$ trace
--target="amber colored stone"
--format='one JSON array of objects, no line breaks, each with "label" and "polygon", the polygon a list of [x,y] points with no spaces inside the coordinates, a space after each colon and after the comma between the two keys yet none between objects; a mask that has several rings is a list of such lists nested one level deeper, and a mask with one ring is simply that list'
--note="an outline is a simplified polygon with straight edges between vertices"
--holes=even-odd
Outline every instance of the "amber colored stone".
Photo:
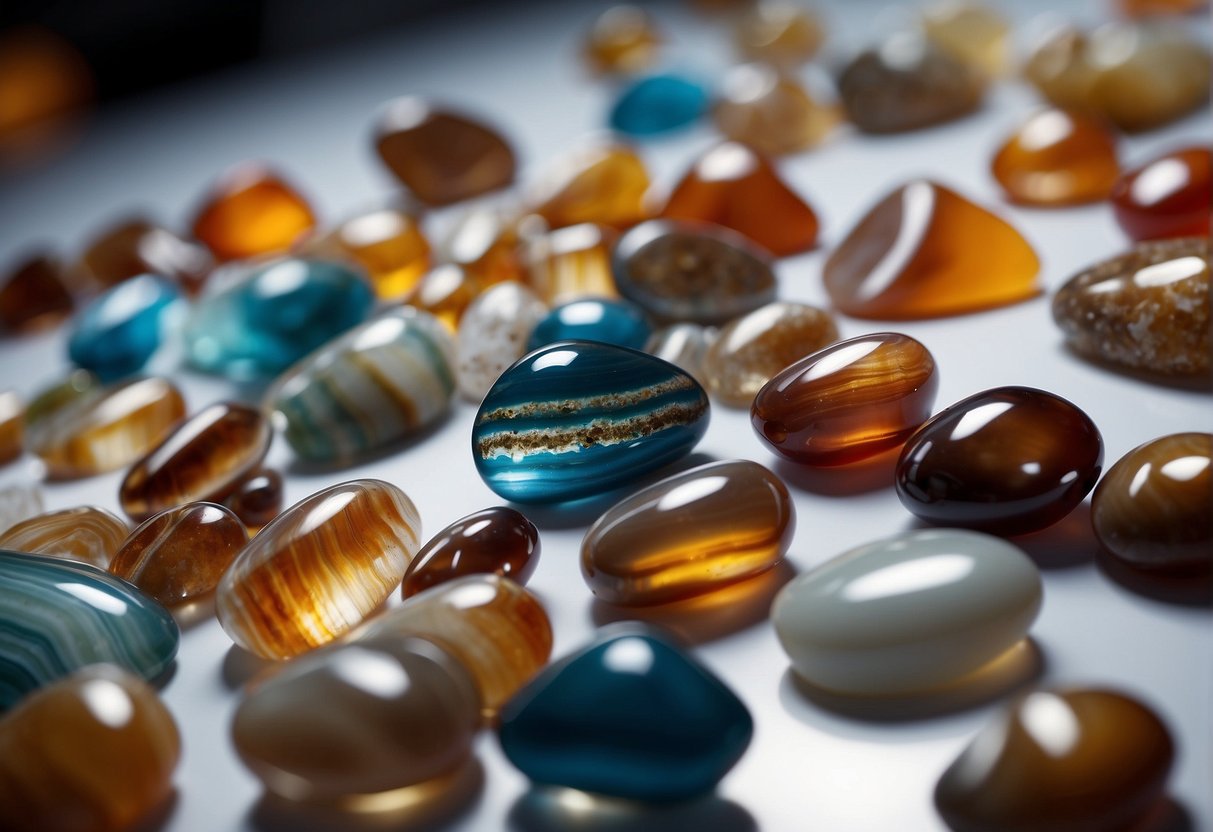
[{"label": "amber colored stone", "polygon": [[955,59],[991,77],[1001,76],[1008,70],[1011,52],[1011,27],[1001,15],[989,7],[959,0],[945,0],[926,9],[922,18],[922,26],[926,38],[937,47]]},{"label": "amber colored stone", "polygon": [[654,21],[643,9],[634,6],[620,5],[608,9],[597,18],[586,36],[583,47],[583,54],[586,61],[595,72],[606,74],[629,74],[636,73],[653,65],[657,59],[663,39]]},{"label": "amber colored stone", "polygon": [[1094,487],[1102,468],[1103,444],[1099,430],[1085,413],[1070,402],[1046,391],[1023,387],[1003,387],[977,393],[949,407],[923,424],[906,442],[896,467],[896,495],[910,512],[933,524],[977,529],[997,534],[1024,534],[1046,527],[1070,513]]},{"label": "amber colored stone", "polygon": [[506,507],[494,507],[476,512],[452,523],[427,542],[419,551],[407,570],[402,585],[402,597],[407,598],[432,587],[469,574],[492,573],[525,585],[538,563],[540,544],[538,530],[522,513]]},{"label": "amber colored stone", "polygon": [[60,262],[49,255],[39,254],[21,262],[13,269],[0,287],[0,326],[5,332],[19,333],[28,332],[56,325],[71,314],[75,304]]},{"label": "amber colored stone", "polygon": [[284,490],[282,476],[277,470],[263,467],[238,484],[226,501],[227,505],[245,525],[250,535],[254,534],[274,519],[283,510]]},{"label": "amber colored stone", "polygon": [[648,171],[643,161],[635,151],[623,145],[609,144],[585,149],[561,161],[548,174],[531,196],[532,211],[546,221],[551,229],[586,223],[594,223],[624,229],[645,219],[649,215],[644,199],[651,185]]},{"label": "amber colored stone", "polygon": [[934,793],[936,807],[949,827],[956,832],[1122,832],[1136,827],[1165,795],[1166,781],[1175,757],[1174,741],[1158,715],[1139,701],[1112,691],[1093,689],[1036,690],[1016,700],[983,729],[940,778]]},{"label": "amber colored stone", "polygon": [[122,508],[133,520],[140,521],[179,504],[199,501],[220,502],[258,467],[268,451],[273,434],[269,421],[260,409],[229,402],[212,404],[176,427],[172,433],[131,467],[120,486],[119,499]]},{"label": "amber colored stone", "polygon": [[0,535],[0,549],[32,554],[40,554],[88,563],[105,570],[131,530],[125,522],[104,509],[91,506],[82,506],[43,513],[16,524]]},{"label": "amber colored stone", "polygon": [[1208,0],[1118,0],[1118,6],[1122,12],[1130,16],[1185,15],[1207,10],[1209,6]]},{"label": "amber colored stone", "polygon": [[1019,302],[1036,296],[1040,292],[1036,279],[1040,264],[1030,245],[1010,224],[942,185],[926,180],[914,180],[886,196],[860,220],[828,258],[823,271],[824,284],[836,309],[853,317],[890,320],[907,320],[969,313]]},{"label": "amber colored stone", "polygon": [[24,406],[19,395],[13,391],[0,392],[0,465],[9,462],[19,457],[23,453],[24,427]]},{"label": "amber colored stone", "polygon": [[40,25],[19,24],[20,17],[14,16],[0,33],[0,164],[15,163],[16,168],[39,160],[40,156],[52,156],[63,149],[63,139],[70,135],[73,117],[79,115],[94,96],[95,86],[88,62],[74,45],[51,29]]},{"label": "amber colored stone", "polygon": [[801,6],[776,2],[761,2],[737,19],[733,30],[734,42],[738,52],[745,58],[785,69],[794,69],[813,58],[825,39],[825,30],[819,18],[810,10]]},{"label": "amber colored stone", "polygon": [[1210,372],[1210,267],[1211,243],[1207,237],[1141,242],[1127,252],[1088,268],[1069,279],[1053,298],[1053,317],[1074,350],[1087,357],[1125,367],[1166,376],[1201,376]]},{"label": "amber colored stone", "polygon": [[666,218],[704,221],[730,228],[742,234],[779,258],[809,250],[816,244],[819,224],[813,209],[783,181],[769,161],[749,147],[736,142],[726,142],[706,151],[674,188],[661,213]]},{"label": "amber colored stone", "polygon": [[400,208],[386,207],[381,209],[357,215],[345,221],[316,242],[308,246],[309,252],[322,258],[336,255],[353,261],[365,270],[378,298],[382,300],[399,300],[411,292],[431,265],[431,246],[424,233],[418,215]]},{"label": "amber colored stone", "polygon": [[751,422],[758,436],[774,451],[789,460],[819,467],[854,463],[900,446],[930,415],[940,381],[935,362],[928,348],[909,336],[888,332],[865,335],[841,341],[791,364],[766,383],[756,395],[751,411]]},{"label": "amber colored stone", "polygon": [[80,259],[80,268],[87,279],[98,286],[107,288],[140,274],[152,273],[169,279],[191,293],[197,292],[214,267],[214,260],[208,250],[142,218],[133,218],[107,228],[90,241]]},{"label": "amber colored stone", "polygon": [[518,219],[505,211],[482,207],[471,209],[461,217],[445,240],[442,247],[445,260],[460,266],[484,288],[505,281],[524,281],[527,276],[527,268]]},{"label": "amber colored stone", "polygon": [[720,132],[729,139],[746,144],[771,157],[795,153],[819,144],[841,121],[841,113],[837,107],[820,103],[795,79],[762,65],[743,65],[728,71],[713,110],[713,117]]},{"label": "amber colored stone", "polygon": [[1050,108],[1034,114],[999,148],[992,162],[992,173],[1012,201],[1039,206],[1063,206],[1103,200],[1108,197],[1119,175],[1115,135],[1104,123],[1085,115]]},{"label": "amber colored stone", "polygon": [[407,300],[406,304],[434,315],[453,333],[457,332],[459,322],[464,312],[480,291],[480,286],[464,269],[457,265],[448,263],[436,267],[423,277]]},{"label": "amber colored stone", "polygon": [[581,224],[556,230],[529,240],[527,247],[527,260],[529,268],[529,282],[543,301],[551,306],[587,297],[613,298],[618,296],[611,270],[610,257],[615,235],[610,229],[592,224]]},{"label": "amber colored stone", "polygon": [[310,205],[300,193],[272,170],[258,165],[248,164],[233,169],[220,178],[213,187],[195,216],[192,226],[193,235],[208,247],[220,261],[247,259],[286,251],[303,235],[313,228],[316,221]]},{"label": "amber colored stone", "polygon": [[1125,173],[1111,190],[1111,203],[1116,220],[1128,236],[1135,241],[1190,236],[1209,236],[1213,231],[1213,151],[1206,147],[1188,147],[1167,153]]},{"label": "amber colored stone", "polygon": [[99,394],[102,386],[98,377],[90,371],[82,369],[74,369],[63,380],[38,391],[29,402],[25,410],[25,443],[27,448],[31,448],[37,443],[37,439],[62,411],[69,406]]},{"label": "amber colored stone", "polygon": [[468,199],[509,185],[514,180],[516,165],[514,152],[504,138],[489,127],[466,116],[437,109],[420,98],[406,97],[390,102],[385,108],[376,128],[376,146],[381,159],[416,198],[429,205],[444,205]]},{"label": "amber colored stone", "polygon": [[180,736],[172,716],[153,689],[137,677],[113,665],[91,665],[29,695],[0,719],[0,827],[13,832],[124,832],[165,803],[172,790],[171,778],[180,756]]}]

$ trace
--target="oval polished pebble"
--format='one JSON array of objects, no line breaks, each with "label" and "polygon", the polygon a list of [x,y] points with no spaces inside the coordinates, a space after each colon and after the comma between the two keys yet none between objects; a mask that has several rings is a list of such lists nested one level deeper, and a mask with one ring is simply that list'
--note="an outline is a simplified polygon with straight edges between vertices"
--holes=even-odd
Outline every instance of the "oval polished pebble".
[{"label": "oval polished pebble", "polygon": [[328,253],[351,259],[365,269],[378,299],[388,301],[401,299],[412,290],[431,266],[431,245],[424,234],[418,214],[403,207],[386,206],[375,210],[361,213],[346,220],[308,248],[322,258]]},{"label": "oval polished pebble", "polygon": [[616,297],[617,293],[610,265],[610,249],[614,239],[613,230],[595,224],[583,223],[536,236],[528,240],[526,255],[530,285],[547,304],[557,304],[587,297]]},{"label": "oval polished pebble", "polygon": [[826,36],[825,27],[816,13],[810,9],[795,4],[779,2],[762,2],[755,4],[737,18],[733,27],[733,41],[738,53],[748,59],[763,62],[785,70],[793,70],[811,59],[818,51]]},{"label": "oval polished pebble", "polygon": [[648,631],[613,631],[603,634],[597,641],[545,670],[502,711],[499,732],[501,747],[510,762],[536,783],[643,801],[685,800],[711,791],[746,751],[753,734],[753,721],[744,704],[720,680],[688,654]]},{"label": "oval polished pebble", "polygon": [[493,507],[473,513],[452,523],[428,541],[419,551],[409,566],[402,583],[402,597],[407,598],[433,586],[470,574],[493,573],[524,586],[537,567],[540,550],[539,533],[533,523],[518,511],[505,507]]},{"label": "oval polished pebble", "polygon": [[263,467],[238,484],[225,503],[245,525],[251,536],[274,519],[283,510],[284,486],[281,474],[277,470]]},{"label": "oval polished pebble", "polygon": [[922,12],[921,25],[925,37],[937,47],[962,63],[966,64],[990,78],[996,78],[1005,75],[1010,64],[1012,50],[1011,25],[999,12],[983,4],[961,0],[930,4]]},{"label": "oval polished pebble", "polygon": [[751,422],[756,434],[775,452],[792,461],[815,466],[830,466],[854,463],[900,446],[930,416],[940,381],[933,356],[923,344],[908,336],[886,331],[840,341],[791,364],[766,383],[757,394],[751,409]]},{"label": "oval polished pebble", "polygon": [[710,104],[707,90],[694,79],[675,74],[659,74],[639,78],[628,83],[619,94],[609,114],[609,126],[617,132],[638,137],[645,137],[664,134],[688,127],[703,117],[708,111]]},{"label": "oval polished pebble", "polygon": [[841,121],[841,112],[838,107],[820,102],[797,80],[763,64],[748,64],[732,68],[725,77],[719,97],[713,108],[713,118],[717,127],[726,138],[743,143],[769,156],[780,156],[799,152],[821,143]]},{"label": "oval polished pebble", "polygon": [[594,595],[605,602],[629,606],[660,604],[699,596],[773,569],[786,553],[795,530],[795,510],[784,482],[764,467],[747,459],[710,463],[676,474],[630,495],[604,513],[587,531],[581,547],[581,572]]},{"label": "oval polished pebble", "polygon": [[300,658],[255,680],[248,695],[238,704],[232,724],[232,741],[243,763],[274,793],[293,801],[332,801],[347,797],[374,795],[426,782],[453,771],[468,760],[479,721],[479,698],[471,678],[459,662],[430,642],[412,638],[385,637],[331,646]]},{"label": "oval polished pebble", "polygon": [[181,292],[166,279],[150,274],[144,274],[127,280],[110,289],[83,308],[75,320],[68,342],[68,358],[78,366],[95,372],[102,381],[113,381],[132,374],[141,369],[160,347],[167,333],[179,320],[184,311]]},{"label": "oval polished pebble", "polygon": [[358,624],[387,598],[399,584],[420,542],[421,522],[413,502],[398,487],[378,480],[361,479],[330,486],[308,497],[286,510],[254,537],[224,574],[217,591],[216,612],[223,628],[239,646],[263,658],[284,659],[331,641]]},{"label": "oval polished pebble", "polygon": [[137,217],[124,220],[103,230],[89,242],[79,260],[79,269],[95,284],[102,287],[110,287],[144,274],[156,275],[168,280],[185,292],[193,294],[201,287],[215,266],[214,259],[206,248],[144,218]]},{"label": "oval polished pebble", "polygon": [[212,187],[195,216],[192,225],[193,235],[207,246],[219,261],[242,260],[285,251],[316,224],[316,219],[306,199],[288,182],[272,170],[257,164],[243,164],[225,173]]},{"label": "oval polished pebble", "polygon": [[533,212],[544,219],[551,229],[586,223],[595,223],[621,229],[646,219],[649,214],[646,198],[652,182],[642,158],[631,148],[621,144],[602,144],[587,147],[560,161],[540,182],[530,197]]},{"label": "oval polished pebble", "polygon": [[1102,121],[1080,113],[1056,109],[1048,109],[1032,114],[1000,148],[991,163],[992,173],[1012,201],[1044,207],[1073,205],[1104,200],[1110,195],[1119,175],[1115,133]]},{"label": "oval polished pebble", "polygon": [[715,330],[688,323],[678,323],[655,331],[645,346],[645,351],[680,368],[702,383],[703,373],[703,360],[708,346],[715,337]]},{"label": "oval polished pebble", "polygon": [[527,342],[536,324],[546,316],[549,308],[531,289],[520,283],[509,281],[489,287],[471,302],[460,321],[456,347],[458,386],[461,394],[467,399],[478,404],[505,370],[525,354]]},{"label": "oval polished pebble", "polygon": [[1002,387],[975,394],[949,407],[922,425],[906,442],[897,464],[895,485],[899,499],[910,512],[931,523],[979,529],[1001,534],[1023,534],[1045,528],[1070,513],[1094,487],[1102,468],[1103,444],[1099,430],[1084,412],[1068,401],[1046,391],[1023,387]]},{"label": "oval polished pebble", "polygon": [[629,302],[595,298],[589,298],[567,302],[556,307],[534,326],[528,342],[528,349],[533,350],[557,341],[572,340],[600,342],[633,349],[642,349],[651,334],[651,327],[640,309]]},{"label": "oval polished pebble", "polygon": [[59,832],[63,830],[89,830],[93,832],[121,832],[132,828],[168,800],[172,790],[172,776],[180,757],[180,735],[171,713],[146,683],[115,666],[100,664],[84,668],[29,696],[0,720],[0,827],[13,832]]},{"label": "oval polished pebble", "polygon": [[1156,713],[1140,701],[1112,690],[1080,689],[1037,690],[1018,698],[987,724],[941,776],[934,791],[934,802],[944,821],[956,832],[1115,832],[1155,826],[1138,826],[1166,796],[1166,782],[1175,757],[1175,744],[1168,729]]},{"label": "oval polished pebble", "polygon": [[127,523],[106,510],[91,505],[46,512],[21,521],[0,534],[0,549],[59,558],[86,563],[105,570],[131,530]]},{"label": "oval polished pebble", "polygon": [[1186,147],[1167,153],[1125,173],[1112,188],[1110,200],[1117,223],[1132,240],[1139,241],[1188,236],[1209,236],[1213,227],[1213,150],[1208,147]]},{"label": "oval polished pebble", "polygon": [[38,390],[25,407],[24,420],[24,439],[27,449],[35,446],[49,424],[61,413],[72,404],[97,395],[102,387],[101,382],[94,373],[81,369],[74,369],[64,378]]},{"label": "oval polished pebble", "polygon": [[582,53],[590,68],[599,73],[633,73],[647,68],[656,61],[663,38],[649,14],[639,7],[628,5],[618,5],[609,8],[598,17],[585,37]]},{"label": "oval polished pebble", "polygon": [[563,502],[602,493],[685,456],[705,433],[710,414],[707,396],[698,383],[680,369],[646,354],[611,345],[591,342],[559,342],[532,352],[506,371],[487,394],[476,416],[471,439],[476,469],[489,488],[506,499],[527,503]]},{"label": "oval polished pebble", "polygon": [[134,520],[141,521],[172,507],[195,501],[219,502],[234,490],[237,485],[259,466],[269,449],[274,434],[269,422],[259,409],[232,402],[219,402],[204,409],[179,425],[157,446],[131,467],[120,485],[119,500],[124,512]]},{"label": "oval polished pebble", "polygon": [[298,455],[309,460],[348,461],[420,431],[447,413],[455,390],[455,347],[444,325],[433,316],[407,306],[386,312],[318,349],[281,377],[265,399],[285,420],[284,437]]},{"label": "oval polished pebble", "polygon": [[778,637],[798,676],[821,688],[850,695],[896,695],[920,692],[948,685],[991,663],[1024,638],[1042,603],[1042,581],[1037,567],[1020,549],[1001,539],[971,531],[946,529],[911,531],[853,549],[793,579],[778,593],[770,614]]},{"label": "oval polished pebble", "polygon": [[33,332],[54,327],[71,314],[75,304],[62,263],[56,258],[47,254],[36,254],[16,263],[0,283],[0,328],[9,333]]},{"label": "oval polished pebble", "polygon": [[149,680],[158,677],[170,666],[178,649],[179,629],[171,616],[162,606],[126,582],[89,565],[0,550],[0,583],[6,588],[0,595],[0,711],[9,707],[26,694],[92,663],[114,663]]}]

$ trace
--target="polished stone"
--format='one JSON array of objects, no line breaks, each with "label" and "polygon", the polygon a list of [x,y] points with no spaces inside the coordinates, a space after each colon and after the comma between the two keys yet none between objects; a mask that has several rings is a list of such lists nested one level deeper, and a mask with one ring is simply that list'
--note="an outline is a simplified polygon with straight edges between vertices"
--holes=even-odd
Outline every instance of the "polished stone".
[{"label": "polished stone", "polygon": [[15,391],[7,390],[0,393],[0,465],[8,463],[20,457],[24,449],[25,421],[25,406],[21,398]]},{"label": "polished stone", "polygon": [[32,448],[58,416],[70,406],[74,406],[88,398],[97,396],[102,388],[101,382],[92,372],[81,369],[74,369],[60,380],[36,390],[25,409],[24,420],[25,446]]},{"label": "polished stone", "polygon": [[519,219],[512,210],[498,206],[480,205],[468,208],[457,220],[441,244],[441,260],[459,266],[468,277],[481,287],[489,287],[505,281],[521,282],[529,279]]},{"label": "polished stone", "polygon": [[545,303],[554,305],[587,297],[611,298],[617,295],[610,262],[611,252],[615,237],[611,229],[598,225],[585,223],[560,229],[527,240],[526,253],[530,284]]},{"label": "polished stone", "polygon": [[130,532],[128,524],[107,510],[93,506],[81,506],[41,513],[16,523],[0,534],[0,549],[39,555],[86,563],[105,570]]},{"label": "polished stone", "polygon": [[622,134],[639,137],[646,137],[664,134],[686,128],[698,121],[708,112],[710,102],[707,90],[696,80],[676,74],[658,74],[636,79],[623,88],[612,107],[609,117],[609,124],[612,129]]},{"label": "polished stone", "polygon": [[1022,123],[998,150],[991,163],[992,173],[1011,201],[1042,207],[1063,206],[1101,201],[1108,197],[1119,176],[1115,133],[1103,121],[1081,114],[1055,109],[1046,109],[1035,113]]},{"label": "polished stone", "polygon": [[224,503],[244,523],[250,535],[254,534],[274,519],[282,511],[284,499],[284,486],[281,474],[273,468],[261,468],[239,483]]},{"label": "polished stone", "polygon": [[468,307],[460,321],[456,347],[458,385],[461,395],[478,405],[501,374],[525,354],[532,330],[548,314],[548,308],[531,289],[521,283],[506,282],[490,287],[480,294]]},{"label": "polished stone", "polygon": [[215,183],[195,215],[192,225],[193,235],[208,247],[219,261],[240,260],[284,252],[315,226],[316,220],[309,203],[293,186],[274,171],[256,164],[246,164],[230,170]]},{"label": "polished stone", "polygon": [[88,281],[100,287],[110,287],[143,274],[152,274],[167,280],[183,291],[192,294],[200,289],[214,267],[214,260],[208,249],[146,219],[131,218],[106,228],[91,239],[80,258],[78,267]]},{"label": "polished stone", "polygon": [[932,44],[958,61],[965,64],[991,78],[996,78],[1006,74],[1011,64],[1012,52],[1011,26],[999,12],[988,6],[962,0],[943,0],[927,7],[922,14],[922,28],[926,37]]},{"label": "polished stone", "polygon": [[715,330],[688,323],[679,323],[655,331],[644,350],[654,356],[670,363],[683,370],[702,384],[704,376],[703,369],[703,361],[707,348],[715,336]]},{"label": "polished stone", "polygon": [[843,116],[837,107],[819,102],[798,81],[764,65],[746,64],[729,70],[712,111],[716,127],[726,138],[745,144],[769,156],[784,156],[802,151],[819,144],[838,126]]},{"label": "polished stone", "polygon": [[495,574],[524,586],[538,565],[540,550],[539,532],[532,522],[518,511],[505,507],[494,507],[475,512],[452,523],[432,538],[420,549],[407,570],[402,583],[402,597],[407,598],[432,587],[470,574]]},{"label": "polished stone", "polygon": [[431,265],[431,246],[423,230],[419,216],[412,211],[396,207],[385,207],[361,213],[347,219],[319,240],[308,245],[307,251],[322,259],[336,257],[350,259],[366,271],[378,299],[390,301],[398,300],[410,293]]},{"label": "polished stone", "polygon": [[406,305],[421,312],[432,316],[442,323],[451,334],[457,333],[462,316],[480,291],[480,283],[464,268],[452,263],[447,263],[435,267],[425,275],[406,299]]},{"label": "polished stone", "polygon": [[535,325],[528,340],[528,349],[532,350],[557,341],[570,340],[592,341],[640,350],[646,344],[652,330],[642,311],[630,302],[605,299],[589,298],[572,301],[555,307]]},{"label": "polished stone", "polygon": [[637,6],[619,5],[608,9],[597,18],[587,34],[581,52],[592,71],[603,74],[631,74],[647,69],[656,62],[663,39],[657,26],[649,14]]},{"label": "polished stone", "polygon": [[57,258],[47,254],[37,254],[17,263],[0,284],[0,328],[9,333],[31,332],[55,326],[71,314],[76,305],[61,263]]},{"label": "polished stone", "polygon": [[760,2],[738,17],[733,27],[733,40],[738,53],[744,58],[793,71],[814,57],[825,40],[826,34],[822,21],[812,10],[803,6],[782,2]]},{"label": "polished stone", "polygon": [[1130,238],[1137,241],[1190,236],[1209,236],[1213,227],[1213,150],[1207,147],[1186,147],[1162,155],[1126,172],[1115,184],[1111,193],[1111,204],[1116,221]]},{"label": "polished stone", "polygon": [[114,381],[138,372],[149,361],[180,322],[185,312],[181,293],[169,280],[150,274],[142,274],[121,282],[84,306],[74,320],[68,343],[68,357],[76,365],[93,372],[104,382]]},{"label": "polished stone", "polygon": [[543,218],[551,229],[586,223],[594,223],[620,229],[636,224],[649,216],[647,196],[652,184],[645,163],[636,151],[623,144],[601,144],[588,147],[557,162],[540,181],[530,196],[533,213]]}]

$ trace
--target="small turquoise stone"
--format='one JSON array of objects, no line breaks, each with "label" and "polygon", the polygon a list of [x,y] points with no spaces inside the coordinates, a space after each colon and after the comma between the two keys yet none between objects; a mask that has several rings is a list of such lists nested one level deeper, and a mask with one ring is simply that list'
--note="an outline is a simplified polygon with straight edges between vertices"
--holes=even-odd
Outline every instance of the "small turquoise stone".
[{"label": "small turquoise stone", "polygon": [[533,349],[560,340],[582,340],[606,343],[637,349],[644,348],[651,333],[651,327],[640,310],[630,303],[601,299],[585,299],[570,302],[554,308],[537,324],[530,337],[528,349]]},{"label": "small turquoise stone", "polygon": [[205,371],[219,373],[235,379],[249,379],[275,375],[326,342],[365,320],[374,306],[374,294],[364,276],[341,264],[290,257],[259,269],[246,278],[198,302],[186,330],[186,346],[191,363]]},{"label": "small turquoise stone", "polygon": [[167,669],[177,652],[180,631],[171,615],[158,603],[123,580],[85,564],[0,550],[0,709],[7,709],[24,695],[92,663],[114,663],[147,679],[154,679]]},{"label": "small turquoise stone", "polygon": [[138,372],[159,348],[166,333],[179,318],[184,309],[181,292],[166,279],[150,274],[144,274],[129,279],[103,293],[82,310],[75,320],[68,344],[69,359],[77,365],[92,371],[106,383]]},{"label": "small turquoise stone", "polygon": [[608,634],[589,647],[546,669],[502,708],[498,735],[506,757],[532,781],[636,800],[663,801],[686,799],[711,791],[744,753],[754,732],[751,716],[743,703],[720,680],[684,652],[649,632],[638,630]]},{"label": "small turquoise stone", "polygon": [[684,371],[649,354],[608,344],[580,341],[552,343],[525,356],[502,374],[483,400],[473,426],[472,447],[477,471],[492,491],[509,500],[527,503],[563,502],[603,493],[686,455],[703,436],[709,420],[708,398],[702,387]]},{"label": "small turquoise stone", "polygon": [[709,97],[705,87],[683,76],[665,74],[647,77],[634,82],[621,93],[610,114],[610,126],[615,130],[629,135],[642,136],[658,134],[688,126],[704,116],[709,106]]}]

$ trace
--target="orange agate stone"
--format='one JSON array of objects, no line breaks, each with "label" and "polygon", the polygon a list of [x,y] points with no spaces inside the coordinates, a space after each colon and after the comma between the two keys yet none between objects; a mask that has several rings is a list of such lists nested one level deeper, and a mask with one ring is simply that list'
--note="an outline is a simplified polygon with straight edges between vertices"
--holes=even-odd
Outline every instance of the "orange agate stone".
[{"label": "orange agate stone", "polygon": [[237,260],[286,251],[299,237],[313,228],[316,220],[307,201],[289,184],[270,169],[257,165],[244,165],[225,174],[214,187],[195,217],[192,228],[194,236],[205,244],[219,260]]},{"label": "orange agate stone", "polygon": [[651,184],[648,172],[643,161],[635,151],[623,145],[608,145],[587,149],[564,160],[539,187],[533,196],[534,212],[545,220],[552,229],[589,222],[624,229],[647,218],[645,198]]},{"label": "orange agate stone", "polygon": [[1116,221],[1131,239],[1138,241],[1190,236],[1209,236],[1213,228],[1213,151],[1206,147],[1187,147],[1165,154],[1129,171],[1113,186],[1111,202]]},{"label": "orange agate stone", "polygon": [[1050,108],[1033,115],[1002,145],[992,161],[992,173],[1011,200],[1029,205],[1059,206],[1098,201],[1107,198],[1119,175],[1115,135],[1103,122],[1085,115]]},{"label": "orange agate stone", "polygon": [[479,292],[479,285],[464,269],[457,265],[448,263],[437,267],[424,276],[407,300],[406,304],[434,315],[453,333],[457,331],[459,322],[464,312]]},{"label": "orange agate stone", "polygon": [[352,260],[365,270],[378,298],[382,300],[396,300],[408,295],[431,265],[431,246],[422,230],[418,217],[408,211],[393,206],[355,216],[342,223],[314,246],[321,256],[330,253]]},{"label": "orange agate stone", "polygon": [[585,297],[618,297],[618,292],[615,286],[610,260],[614,239],[613,231],[605,227],[586,223],[559,229],[531,240],[528,246],[528,258],[530,270],[530,283],[542,300],[552,306]]},{"label": "orange agate stone", "polygon": [[520,224],[515,216],[504,210],[482,207],[469,210],[456,224],[442,244],[442,253],[445,261],[459,265],[484,288],[505,281],[522,281],[526,279],[527,271]]}]

